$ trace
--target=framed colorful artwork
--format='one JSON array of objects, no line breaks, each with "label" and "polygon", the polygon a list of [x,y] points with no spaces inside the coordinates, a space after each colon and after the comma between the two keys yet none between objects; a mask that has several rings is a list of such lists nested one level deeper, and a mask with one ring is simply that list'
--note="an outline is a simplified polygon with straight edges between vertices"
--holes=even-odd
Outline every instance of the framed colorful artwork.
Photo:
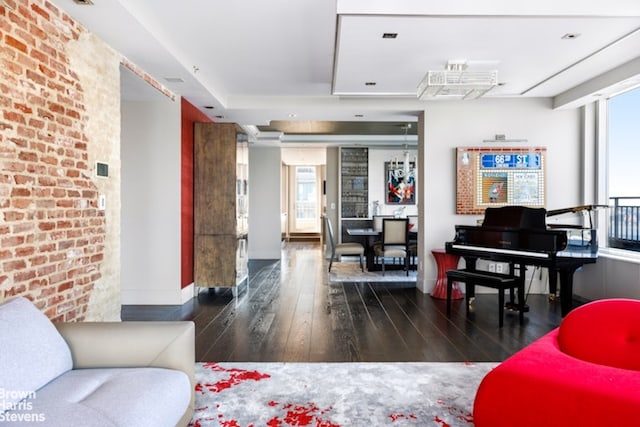
[{"label": "framed colorful artwork", "polygon": [[410,162],[405,169],[404,162],[385,162],[385,204],[396,205],[414,205],[416,202],[416,189],[415,162]]},{"label": "framed colorful artwork", "polygon": [[545,207],[545,202],[546,147],[457,147],[456,152],[457,159],[456,170],[456,213],[478,215],[483,213],[487,207],[495,207],[519,205],[530,207]]}]

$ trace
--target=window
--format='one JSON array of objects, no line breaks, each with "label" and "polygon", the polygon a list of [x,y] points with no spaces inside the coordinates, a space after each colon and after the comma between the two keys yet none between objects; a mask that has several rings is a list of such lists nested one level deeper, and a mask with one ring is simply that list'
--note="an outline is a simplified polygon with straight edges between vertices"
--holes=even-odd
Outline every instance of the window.
[{"label": "window", "polygon": [[317,190],[318,186],[316,176],[316,168],[312,166],[296,166],[295,171],[295,218],[296,224],[295,228],[299,231],[315,231],[319,220],[318,205],[318,194]]},{"label": "window", "polygon": [[640,87],[613,97],[609,99],[608,113],[608,191],[611,208],[610,213],[609,242],[610,247],[640,251],[640,231],[638,226],[640,214]]}]

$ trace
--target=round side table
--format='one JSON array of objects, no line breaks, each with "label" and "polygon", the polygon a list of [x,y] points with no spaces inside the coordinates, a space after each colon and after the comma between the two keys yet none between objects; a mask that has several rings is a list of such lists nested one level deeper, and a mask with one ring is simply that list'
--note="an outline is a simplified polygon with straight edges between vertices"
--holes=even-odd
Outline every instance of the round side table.
[{"label": "round side table", "polygon": [[[458,268],[459,255],[449,254],[443,249],[433,249],[432,253],[435,259],[437,267],[437,279],[433,290],[431,294],[432,298],[446,299],[447,293],[447,280],[446,271]],[[453,282],[451,297],[453,299],[463,299],[464,295],[460,289],[458,282]]]}]

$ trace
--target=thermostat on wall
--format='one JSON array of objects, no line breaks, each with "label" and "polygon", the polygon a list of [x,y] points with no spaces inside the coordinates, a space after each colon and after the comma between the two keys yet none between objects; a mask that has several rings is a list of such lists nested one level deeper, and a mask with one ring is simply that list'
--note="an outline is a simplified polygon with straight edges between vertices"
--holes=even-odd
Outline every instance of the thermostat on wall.
[{"label": "thermostat on wall", "polygon": [[96,175],[100,177],[108,177],[108,164],[99,162],[96,162]]}]

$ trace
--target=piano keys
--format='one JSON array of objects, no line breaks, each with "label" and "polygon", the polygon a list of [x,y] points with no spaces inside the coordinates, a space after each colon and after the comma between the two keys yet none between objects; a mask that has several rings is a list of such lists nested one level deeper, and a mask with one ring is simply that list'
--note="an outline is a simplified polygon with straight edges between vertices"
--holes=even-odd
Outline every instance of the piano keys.
[{"label": "piano keys", "polygon": [[595,263],[598,255],[597,236],[590,220],[588,227],[579,224],[547,226],[547,217],[569,213],[586,212],[590,215],[591,211],[600,206],[588,205],[547,212],[544,208],[531,208],[520,206],[508,206],[497,208],[487,208],[482,225],[476,226],[456,225],[454,241],[444,243],[446,252],[464,257],[468,270],[475,271],[477,259],[486,259],[498,262],[506,262],[513,266],[508,274],[515,275],[515,269],[524,276],[527,266],[539,266],[549,269],[549,287],[551,297],[555,296],[559,284],[561,310],[563,317],[572,309],[573,275],[576,270],[586,264]]}]

